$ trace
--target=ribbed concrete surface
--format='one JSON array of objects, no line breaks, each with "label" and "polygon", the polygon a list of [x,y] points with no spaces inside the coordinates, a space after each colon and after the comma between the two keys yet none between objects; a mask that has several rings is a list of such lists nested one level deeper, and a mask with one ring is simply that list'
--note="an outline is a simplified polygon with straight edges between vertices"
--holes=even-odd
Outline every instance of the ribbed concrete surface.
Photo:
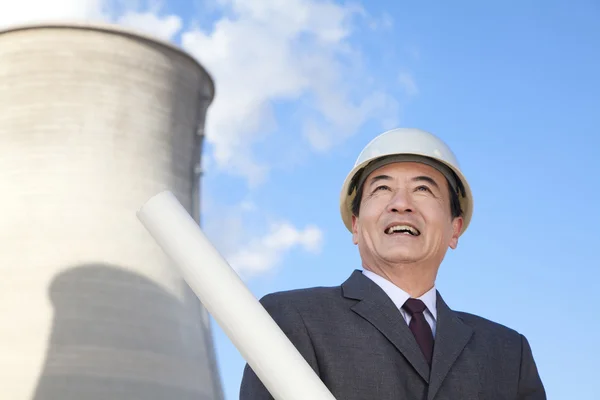
[{"label": "ribbed concrete surface", "polygon": [[186,55],[166,45],[116,31],[82,27],[41,26],[34,29],[19,29],[0,33],[0,203],[2,214],[0,229],[0,397],[13,400],[221,399],[219,378],[215,368],[206,313],[134,215],[140,204],[163,189],[170,189],[189,210],[193,204],[195,152],[199,151],[200,137],[196,135],[212,96],[212,83],[202,68]]}]

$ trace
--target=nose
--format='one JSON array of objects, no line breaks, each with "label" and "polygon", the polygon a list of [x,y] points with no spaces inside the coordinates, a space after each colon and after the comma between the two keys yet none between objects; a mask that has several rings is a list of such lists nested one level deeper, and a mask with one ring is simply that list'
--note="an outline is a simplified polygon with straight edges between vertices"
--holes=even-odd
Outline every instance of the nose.
[{"label": "nose", "polygon": [[412,200],[409,194],[407,189],[399,189],[395,191],[388,204],[387,209],[388,212],[399,213],[409,213],[413,211],[413,207]]}]

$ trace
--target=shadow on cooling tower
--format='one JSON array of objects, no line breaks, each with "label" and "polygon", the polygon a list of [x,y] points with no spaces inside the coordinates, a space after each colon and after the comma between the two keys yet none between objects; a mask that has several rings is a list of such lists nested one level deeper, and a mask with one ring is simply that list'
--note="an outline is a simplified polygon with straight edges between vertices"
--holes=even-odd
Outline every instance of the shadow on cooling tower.
[{"label": "shadow on cooling tower", "polygon": [[143,276],[109,265],[98,264],[75,267],[57,276],[50,286],[49,293],[54,310],[53,325],[44,366],[32,400],[142,400],[166,399],[189,400],[213,400],[211,376],[208,365],[201,321],[189,307]]}]

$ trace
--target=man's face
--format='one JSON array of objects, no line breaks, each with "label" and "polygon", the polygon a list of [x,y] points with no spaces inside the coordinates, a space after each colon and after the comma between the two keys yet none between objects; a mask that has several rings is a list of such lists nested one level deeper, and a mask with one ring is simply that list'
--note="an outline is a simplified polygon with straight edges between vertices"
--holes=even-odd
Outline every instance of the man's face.
[{"label": "man's face", "polygon": [[[357,244],[365,266],[383,264],[387,265],[413,263],[424,263],[437,268],[443,259],[448,247],[456,248],[461,227],[463,222],[461,216],[452,220],[450,208],[450,198],[447,179],[438,170],[425,164],[409,162],[399,162],[386,165],[371,173],[364,182],[359,217],[353,216],[353,242]],[[394,231],[394,227],[400,227],[398,231]]]}]

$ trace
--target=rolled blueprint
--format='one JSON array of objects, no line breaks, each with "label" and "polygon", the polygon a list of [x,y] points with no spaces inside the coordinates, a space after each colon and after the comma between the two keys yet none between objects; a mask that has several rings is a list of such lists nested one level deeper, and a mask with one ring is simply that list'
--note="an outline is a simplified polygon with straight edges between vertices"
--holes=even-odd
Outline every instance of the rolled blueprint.
[{"label": "rolled blueprint", "polygon": [[138,218],[165,253],[171,258],[180,273],[208,311],[214,318],[274,398],[278,400],[335,400],[332,394],[235,272],[207,239],[198,225],[170,191],[164,191],[149,199],[136,214]]}]

